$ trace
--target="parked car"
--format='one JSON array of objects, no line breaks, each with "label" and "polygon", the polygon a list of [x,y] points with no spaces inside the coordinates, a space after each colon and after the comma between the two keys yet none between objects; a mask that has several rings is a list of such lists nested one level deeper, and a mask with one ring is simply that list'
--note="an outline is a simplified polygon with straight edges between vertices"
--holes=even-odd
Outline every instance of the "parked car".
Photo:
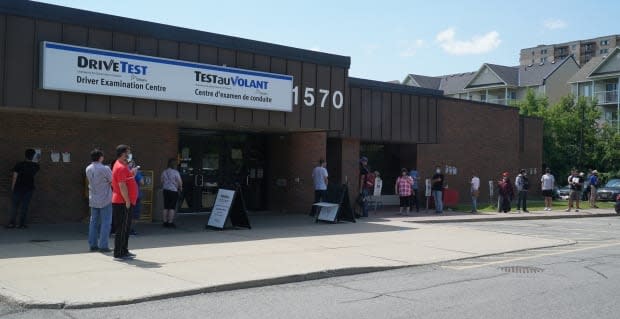
[{"label": "parked car", "polygon": [[620,193],[620,179],[610,179],[605,185],[605,186],[598,189],[597,190],[597,200],[602,201],[611,201],[615,200]]},{"label": "parked car", "polygon": [[560,199],[566,200],[569,198],[570,192],[570,188],[568,185],[559,188],[556,190],[557,198]]},{"label": "parked car", "polygon": [[619,194],[616,198],[615,210],[617,214],[620,214],[620,196]]}]

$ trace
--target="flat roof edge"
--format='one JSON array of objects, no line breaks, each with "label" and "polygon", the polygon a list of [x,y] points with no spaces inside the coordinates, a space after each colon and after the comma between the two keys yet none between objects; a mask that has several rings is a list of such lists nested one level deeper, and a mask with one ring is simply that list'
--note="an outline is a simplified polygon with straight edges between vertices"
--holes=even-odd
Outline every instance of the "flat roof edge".
[{"label": "flat roof edge", "polygon": [[443,90],[438,90],[418,87],[392,83],[378,81],[358,78],[353,77],[349,77],[348,79],[350,87],[365,88],[371,89],[375,89],[397,93],[422,95],[443,96]]}]

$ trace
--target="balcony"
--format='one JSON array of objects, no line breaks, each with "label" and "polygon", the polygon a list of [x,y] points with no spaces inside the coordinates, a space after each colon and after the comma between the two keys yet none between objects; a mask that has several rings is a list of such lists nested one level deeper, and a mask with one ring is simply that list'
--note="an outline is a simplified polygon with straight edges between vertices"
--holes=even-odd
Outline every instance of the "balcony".
[{"label": "balcony", "polygon": [[618,104],[619,100],[618,99],[618,90],[615,90],[611,91],[602,91],[594,92],[594,94],[593,98],[597,99],[599,105],[612,104]]},{"label": "balcony", "polygon": [[507,98],[509,99],[490,99],[490,98],[485,101],[486,102],[488,103],[499,104],[508,106],[515,105],[513,104],[517,102],[517,99]]}]

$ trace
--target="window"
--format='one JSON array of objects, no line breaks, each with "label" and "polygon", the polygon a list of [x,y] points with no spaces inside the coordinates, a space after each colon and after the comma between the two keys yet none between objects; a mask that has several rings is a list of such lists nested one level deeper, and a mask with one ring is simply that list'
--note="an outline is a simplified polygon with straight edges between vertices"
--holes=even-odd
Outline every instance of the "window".
[{"label": "window", "polygon": [[542,54],[547,54],[547,49],[543,49],[539,52]]},{"label": "window", "polygon": [[591,86],[589,85],[585,85],[583,88],[583,96],[587,97],[591,96]]},{"label": "window", "polygon": [[540,59],[540,63],[544,63],[546,61],[546,57],[541,57]]},{"label": "window", "polygon": [[605,49],[601,49],[600,52],[600,54],[607,54],[608,53],[608,49],[606,47]]},{"label": "window", "polygon": [[607,46],[609,43],[609,41],[607,40],[601,40],[600,43],[601,46]]},{"label": "window", "polygon": [[574,43],[571,47],[571,50],[575,50],[576,49],[576,45]]},{"label": "window", "polygon": [[535,51],[534,51],[531,52],[533,57],[535,55]]},{"label": "window", "polygon": [[481,94],[480,97],[480,101],[486,101],[487,97],[486,94]]}]

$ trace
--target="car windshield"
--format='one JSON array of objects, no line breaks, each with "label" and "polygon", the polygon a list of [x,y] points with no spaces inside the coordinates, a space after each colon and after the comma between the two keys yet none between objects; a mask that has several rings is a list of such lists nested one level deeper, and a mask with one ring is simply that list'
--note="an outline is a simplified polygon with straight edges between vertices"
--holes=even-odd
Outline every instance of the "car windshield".
[{"label": "car windshield", "polygon": [[611,179],[613,180],[609,180],[605,186],[606,187],[620,187],[620,179]]}]

